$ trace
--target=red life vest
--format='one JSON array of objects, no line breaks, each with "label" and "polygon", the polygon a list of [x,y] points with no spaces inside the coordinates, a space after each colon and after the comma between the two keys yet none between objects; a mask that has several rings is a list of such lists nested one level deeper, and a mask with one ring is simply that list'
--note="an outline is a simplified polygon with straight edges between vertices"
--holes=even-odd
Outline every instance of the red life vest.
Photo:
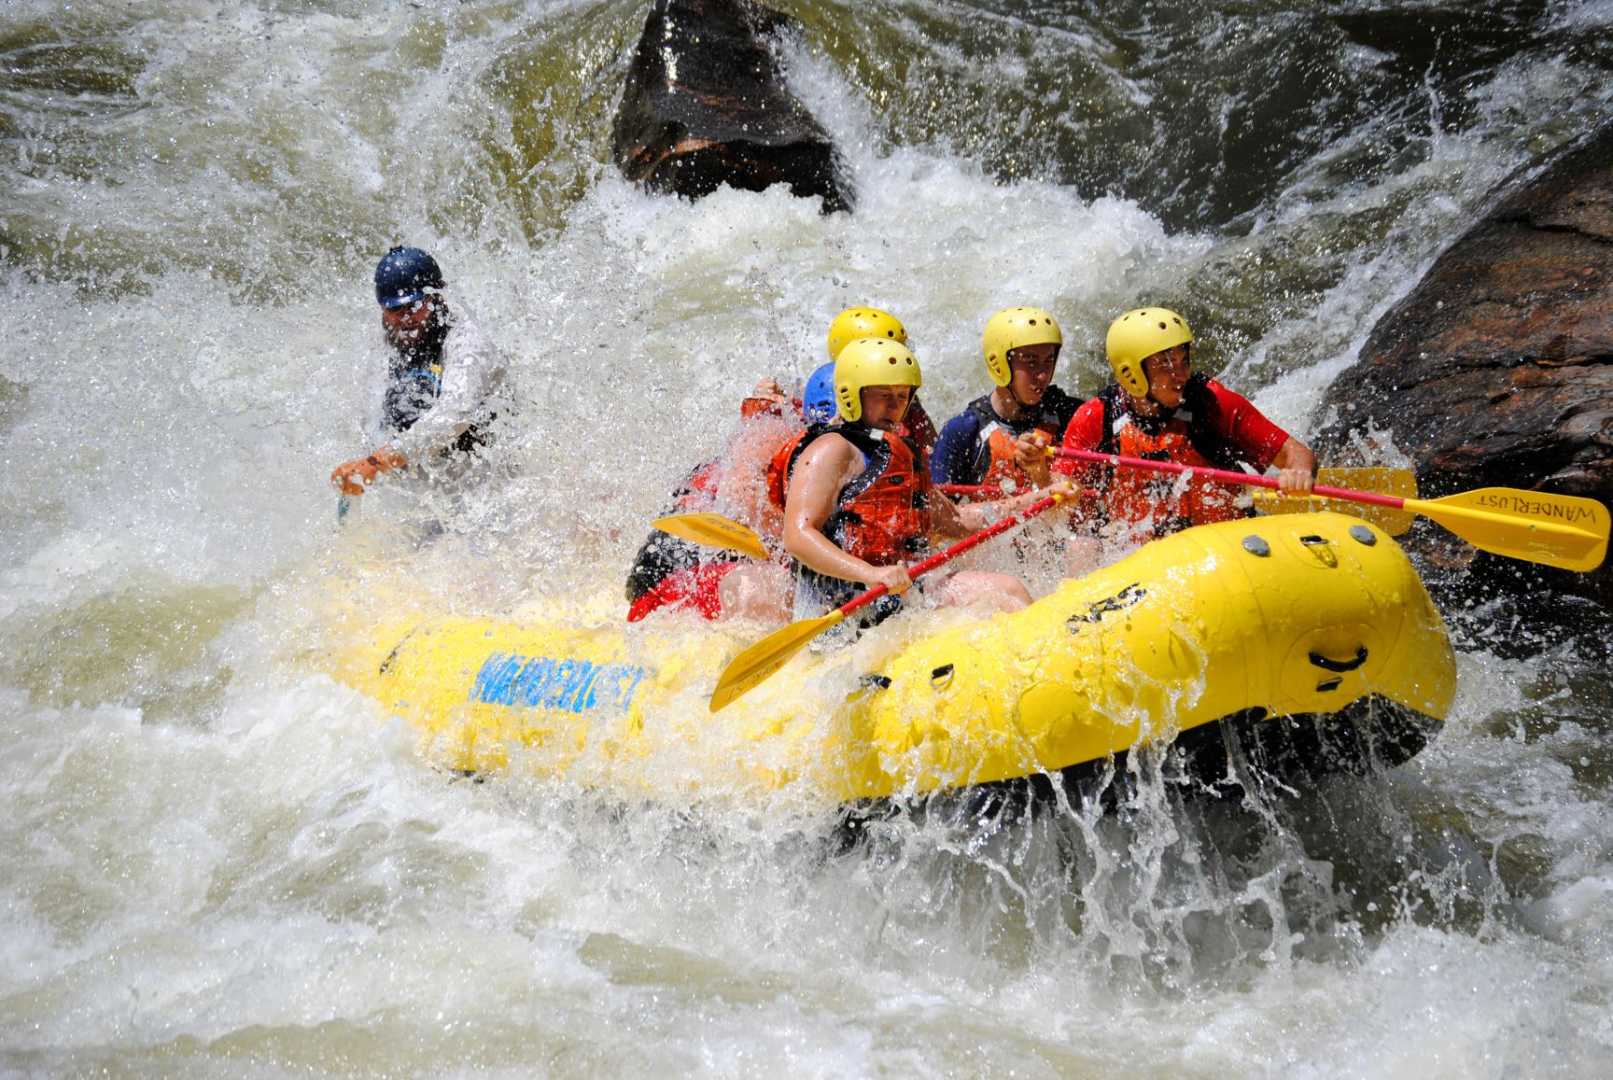
[{"label": "red life vest", "polygon": [[[1097,452],[1227,470],[1240,470],[1242,462],[1235,450],[1210,427],[1209,419],[1215,402],[1206,377],[1195,373],[1183,388],[1183,403],[1164,418],[1143,418],[1128,407],[1126,392],[1113,383],[1098,395],[1103,405],[1103,437]],[[1110,520],[1152,524],[1155,536],[1192,526],[1247,517],[1251,511],[1239,501],[1239,490],[1196,475],[1186,480],[1185,490],[1176,493],[1182,477],[1119,467],[1112,472],[1104,489],[1104,504]]]},{"label": "red life vest", "polygon": [[779,449],[768,469],[768,495],[782,510],[794,465],[806,448],[818,437],[832,433],[847,439],[864,457],[867,467],[837,494],[836,507],[822,527],[823,534],[844,551],[875,566],[892,565],[912,556],[926,545],[930,529],[929,491],[931,485],[927,470],[919,467],[914,451],[905,439],[857,423],[837,426],[815,425]]},{"label": "red life vest", "polygon": [[685,481],[673,494],[673,505],[676,512],[694,512],[710,510],[716,502],[723,464],[719,458],[696,467]]},{"label": "red life vest", "polygon": [[713,621],[721,617],[722,610],[720,588],[722,580],[740,565],[737,561],[714,561],[674,570],[662,577],[649,589],[631,600],[627,619],[629,623],[641,621],[650,614],[664,607],[696,611],[706,620]]}]

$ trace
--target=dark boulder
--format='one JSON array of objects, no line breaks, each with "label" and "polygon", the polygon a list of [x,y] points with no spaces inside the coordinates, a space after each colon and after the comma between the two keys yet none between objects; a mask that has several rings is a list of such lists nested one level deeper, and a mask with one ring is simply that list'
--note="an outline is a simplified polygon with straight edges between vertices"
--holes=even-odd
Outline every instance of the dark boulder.
[{"label": "dark boulder", "polygon": [[825,212],[851,208],[851,191],[840,175],[837,154],[825,131],[786,87],[773,44],[787,17],[747,0],[655,0],[637,47],[613,128],[613,157],[626,176],[651,190],[698,198],[724,184],[754,192],[783,183],[797,196],[822,196]]},{"label": "dark boulder", "polygon": [[[1378,322],[1355,365],[1335,380],[1322,401],[1317,447],[1324,459],[1344,463],[1380,430],[1416,463],[1420,491],[1426,498],[1492,485],[1585,496],[1613,505],[1613,124],[1516,173],[1492,193],[1492,209],[1437,260],[1418,286]],[[1474,560],[1472,578],[1517,582],[1516,592],[1547,585],[1613,605],[1613,575],[1606,566],[1589,576],[1559,571],[1526,572],[1484,555]]]}]

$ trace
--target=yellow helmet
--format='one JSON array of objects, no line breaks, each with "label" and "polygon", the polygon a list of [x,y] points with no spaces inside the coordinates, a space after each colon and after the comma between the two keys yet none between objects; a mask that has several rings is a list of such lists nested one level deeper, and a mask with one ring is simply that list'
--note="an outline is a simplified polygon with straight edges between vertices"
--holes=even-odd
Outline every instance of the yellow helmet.
[{"label": "yellow helmet", "polygon": [[907,334],[904,326],[896,317],[880,309],[869,307],[853,307],[843,311],[833,319],[829,327],[827,340],[829,360],[833,361],[838,358],[838,353],[851,341],[862,338],[880,338],[906,344]]},{"label": "yellow helmet", "polygon": [[1178,314],[1165,308],[1140,308],[1125,313],[1112,323],[1107,333],[1106,348],[1107,359],[1120,385],[1132,395],[1140,398],[1148,395],[1148,383],[1143,364],[1144,359],[1161,351],[1192,342],[1193,336],[1187,322]]},{"label": "yellow helmet", "polygon": [[916,390],[922,385],[921,370],[917,359],[905,345],[898,342],[876,337],[864,337],[845,344],[835,362],[834,375],[835,395],[838,414],[846,422],[857,422],[862,414],[861,390],[871,386],[910,386]]},{"label": "yellow helmet", "polygon": [[1058,323],[1050,313],[1040,308],[1023,306],[1000,310],[989,319],[983,334],[982,345],[987,368],[997,387],[1007,386],[1013,378],[1007,353],[1014,349],[1026,346],[1044,344],[1062,345],[1062,335]]}]

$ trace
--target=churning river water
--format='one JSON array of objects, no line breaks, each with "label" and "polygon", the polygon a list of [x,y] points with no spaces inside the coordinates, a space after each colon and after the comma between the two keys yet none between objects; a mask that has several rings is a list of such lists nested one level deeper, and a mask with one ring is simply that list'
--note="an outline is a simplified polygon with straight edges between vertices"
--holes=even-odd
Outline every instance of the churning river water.
[{"label": "churning river water", "polygon": [[[822,216],[812,201],[726,190],[695,204],[638,193],[609,166],[608,128],[645,3],[299,0],[0,2],[0,1071],[9,1075],[1202,1076],[1613,1076],[1613,702],[1596,644],[1519,621],[1499,646],[1485,607],[1455,613],[1461,690],[1444,735],[1408,766],[1278,804],[1200,805],[1150,780],[1112,817],[1053,814],[979,835],[898,819],[879,843],[839,856],[824,845],[833,814],[800,804],[623,805],[555,781],[456,782],[421,759],[411,734],[319,665],[319,599],[376,562],[401,568],[445,609],[488,613],[613,605],[645,523],[686,468],[720,447],[739,396],[763,373],[796,383],[820,362],[827,319],[854,302],[894,309],[913,332],[932,414],[949,417],[983,388],[977,334],[991,310],[1023,302],[1052,308],[1068,335],[1058,382],[1085,394],[1102,384],[1101,335],[1113,314],[1147,300],[1188,311],[1203,343],[1196,356],[1299,435],[1315,429],[1317,400],[1378,319],[1482,207],[1484,192],[1520,164],[1613,116],[1613,7],[1604,1],[1050,4],[951,0],[781,5],[803,24],[786,51],[790,81],[840,146],[859,196],[855,214]],[[420,553],[385,527],[385,498],[338,531],[328,471],[368,447],[361,423],[383,361],[369,271],[396,241],[429,247],[484,328],[512,357],[518,422],[501,448],[510,480],[459,511],[460,529]]]}]

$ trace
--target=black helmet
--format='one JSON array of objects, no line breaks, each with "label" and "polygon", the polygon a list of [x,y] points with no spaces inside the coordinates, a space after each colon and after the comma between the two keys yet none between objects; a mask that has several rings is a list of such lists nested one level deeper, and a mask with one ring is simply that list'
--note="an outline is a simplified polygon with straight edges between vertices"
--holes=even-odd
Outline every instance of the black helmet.
[{"label": "black helmet", "polygon": [[436,261],[422,249],[400,246],[393,246],[378,263],[374,276],[377,302],[385,309],[396,309],[423,299],[428,289],[440,290],[444,285],[442,273]]}]

